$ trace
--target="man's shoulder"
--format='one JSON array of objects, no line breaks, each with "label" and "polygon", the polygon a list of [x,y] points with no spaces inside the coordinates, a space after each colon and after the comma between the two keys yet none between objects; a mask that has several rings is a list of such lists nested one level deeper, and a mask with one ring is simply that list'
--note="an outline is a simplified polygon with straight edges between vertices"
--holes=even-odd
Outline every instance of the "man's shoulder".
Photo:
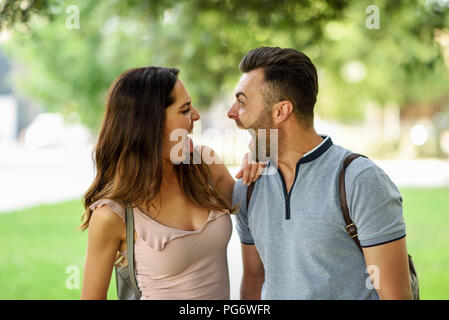
[{"label": "man's shoulder", "polygon": [[[361,156],[352,161],[350,165],[346,169],[345,174],[347,178],[355,178],[360,174],[367,170],[377,170],[377,169],[381,170],[372,160],[367,157]],[[338,162],[339,168],[341,168],[345,159],[350,155],[359,152],[355,152],[338,145],[333,144],[332,149],[331,156],[332,160]]]},{"label": "man's shoulder", "polygon": [[[391,185],[394,184],[389,177],[374,161],[367,157],[359,157],[354,160],[348,166],[345,171],[345,180],[347,184],[351,185],[355,183],[359,183],[363,184],[368,183]],[[335,153],[339,154],[340,162],[339,167],[341,171],[344,159],[351,154],[358,153],[349,150],[337,145],[333,145]]]}]

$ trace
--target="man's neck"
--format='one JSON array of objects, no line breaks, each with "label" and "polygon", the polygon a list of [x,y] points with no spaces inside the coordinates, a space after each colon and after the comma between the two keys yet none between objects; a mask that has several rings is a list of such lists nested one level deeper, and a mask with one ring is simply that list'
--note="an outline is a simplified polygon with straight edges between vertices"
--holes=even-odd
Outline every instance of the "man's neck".
[{"label": "man's neck", "polygon": [[321,136],[317,134],[313,126],[309,128],[305,128],[299,125],[295,122],[288,123],[280,129],[279,136],[279,155],[278,157],[279,165],[286,167],[291,171],[295,171],[297,162],[308,152],[320,144],[324,140]]}]

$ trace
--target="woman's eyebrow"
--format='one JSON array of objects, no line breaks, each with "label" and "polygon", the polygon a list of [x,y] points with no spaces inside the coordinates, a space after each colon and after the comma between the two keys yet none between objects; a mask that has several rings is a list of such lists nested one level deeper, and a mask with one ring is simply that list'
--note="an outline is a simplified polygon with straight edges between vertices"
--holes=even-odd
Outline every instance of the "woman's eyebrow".
[{"label": "woman's eyebrow", "polygon": [[191,104],[191,100],[187,102],[178,108],[182,108],[190,105]]}]

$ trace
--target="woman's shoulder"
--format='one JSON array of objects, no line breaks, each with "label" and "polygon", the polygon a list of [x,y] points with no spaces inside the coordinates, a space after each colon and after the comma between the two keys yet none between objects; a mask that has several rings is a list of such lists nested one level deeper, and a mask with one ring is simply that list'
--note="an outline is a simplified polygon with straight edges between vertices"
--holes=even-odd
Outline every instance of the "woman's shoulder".
[{"label": "woman's shoulder", "polygon": [[110,199],[100,199],[88,207],[92,210],[92,214],[90,218],[88,227],[89,229],[89,236],[92,242],[97,246],[106,246],[113,241],[118,244],[123,240],[126,235],[126,224],[117,207],[118,203]]},{"label": "woman's shoulder", "polygon": [[194,147],[195,151],[201,155],[201,159],[202,163],[204,163],[210,166],[211,165],[223,165],[222,159],[214,149],[206,145],[198,145]]},{"label": "woman's shoulder", "polygon": [[92,204],[89,207],[95,215],[100,216],[105,220],[116,220],[117,216],[121,218],[122,222],[126,224],[126,215],[124,206],[119,202],[115,200],[103,198],[96,201]]},{"label": "woman's shoulder", "polygon": [[198,151],[201,156],[201,163],[207,165],[214,181],[220,180],[228,174],[228,170],[224,164],[220,156],[211,147],[204,145],[199,145],[194,148]]}]

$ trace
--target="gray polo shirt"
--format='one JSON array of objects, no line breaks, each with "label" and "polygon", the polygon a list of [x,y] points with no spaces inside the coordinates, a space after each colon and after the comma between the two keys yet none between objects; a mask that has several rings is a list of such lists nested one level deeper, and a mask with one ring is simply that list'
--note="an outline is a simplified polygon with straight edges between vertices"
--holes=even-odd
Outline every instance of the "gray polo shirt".
[{"label": "gray polo shirt", "polygon": [[[248,211],[246,212],[246,188],[239,179],[235,185],[233,195],[233,204],[239,204],[239,209],[235,217],[237,230],[242,243],[255,245],[265,268],[265,280],[262,291],[262,299],[378,299],[378,295],[371,283],[363,255],[345,230],[345,223],[340,205],[338,185],[338,176],[344,160],[351,152],[333,143],[330,137],[323,136],[324,140],[321,144],[297,162],[295,179],[288,195],[284,179],[272,161],[265,170],[273,170],[274,174],[261,176],[257,181],[252,195]],[[375,246],[403,238],[406,233],[402,210],[402,198],[397,188],[385,173],[370,160],[360,157],[353,161],[346,169],[346,188],[348,205],[351,217],[358,229],[358,236],[362,247]]]}]

